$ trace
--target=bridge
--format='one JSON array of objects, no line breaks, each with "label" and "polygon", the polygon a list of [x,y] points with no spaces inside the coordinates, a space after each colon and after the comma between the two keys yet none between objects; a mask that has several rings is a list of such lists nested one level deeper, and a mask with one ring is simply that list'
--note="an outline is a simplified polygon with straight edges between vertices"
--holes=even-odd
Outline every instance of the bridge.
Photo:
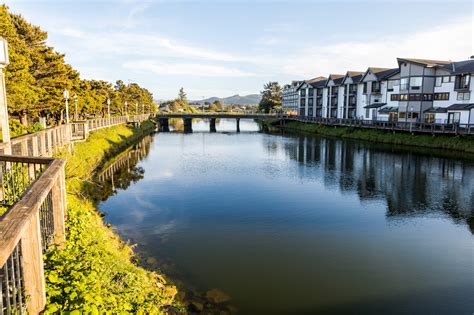
[{"label": "bridge", "polygon": [[278,118],[278,115],[274,114],[252,113],[239,112],[237,113],[207,113],[203,114],[195,113],[180,113],[160,114],[156,114],[155,118],[158,122],[160,131],[169,132],[169,119],[173,118],[178,119],[183,119],[184,127],[184,132],[192,133],[192,119],[208,119],[210,122],[210,132],[216,132],[216,119],[236,119],[236,131],[240,133],[240,119],[254,119],[265,120],[270,119],[270,120]]}]

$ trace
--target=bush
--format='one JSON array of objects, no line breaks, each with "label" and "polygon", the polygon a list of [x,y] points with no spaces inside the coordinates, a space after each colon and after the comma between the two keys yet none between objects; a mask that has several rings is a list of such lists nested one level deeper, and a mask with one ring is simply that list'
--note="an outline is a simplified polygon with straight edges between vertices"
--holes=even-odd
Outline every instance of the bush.
[{"label": "bush", "polygon": [[27,128],[17,119],[9,119],[10,135],[11,138],[14,138],[28,133]]},{"label": "bush", "polygon": [[37,122],[36,122],[32,124],[27,127],[27,132],[30,133],[34,133],[40,131],[44,129],[41,123]]}]

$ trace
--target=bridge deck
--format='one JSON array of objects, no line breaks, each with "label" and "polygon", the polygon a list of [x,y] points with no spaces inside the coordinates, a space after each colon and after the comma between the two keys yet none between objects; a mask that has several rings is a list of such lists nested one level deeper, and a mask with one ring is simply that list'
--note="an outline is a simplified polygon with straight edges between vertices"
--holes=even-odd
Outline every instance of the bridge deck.
[{"label": "bridge deck", "polygon": [[182,114],[155,114],[155,118],[159,119],[174,118],[184,118],[184,119],[188,118],[211,119],[218,119],[216,118],[225,119],[275,119],[279,116],[272,114],[267,114],[245,113],[237,113],[233,114],[229,113],[222,113],[196,114],[184,113]]}]

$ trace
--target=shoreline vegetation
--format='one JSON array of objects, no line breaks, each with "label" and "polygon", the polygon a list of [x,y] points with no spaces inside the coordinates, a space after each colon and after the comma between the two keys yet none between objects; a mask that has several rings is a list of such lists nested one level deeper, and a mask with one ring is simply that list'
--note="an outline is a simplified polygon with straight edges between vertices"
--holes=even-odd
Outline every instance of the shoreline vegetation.
[{"label": "shoreline vegetation", "polygon": [[75,144],[69,153],[66,149],[56,157],[66,158],[67,224],[68,235],[65,243],[48,251],[45,256],[45,272],[47,299],[45,314],[69,312],[69,314],[129,313],[140,314],[162,314],[172,309],[179,312],[182,308],[176,301],[177,288],[168,283],[162,274],[146,270],[138,265],[138,258],[130,245],[125,243],[103,220],[97,208],[100,197],[100,188],[93,180],[96,171],[100,169],[109,158],[124,150],[142,137],[153,132],[155,125],[150,121],[145,121],[138,129],[123,125],[103,129],[91,134],[87,141]]},{"label": "shoreline vegetation", "polygon": [[407,149],[419,148],[420,149],[434,149],[451,150],[453,154],[468,154],[470,158],[474,158],[474,139],[464,136],[425,135],[411,134],[404,132],[400,132],[394,133],[390,131],[370,130],[358,128],[340,127],[330,127],[318,124],[307,124],[295,121],[286,121],[284,126],[280,126],[279,119],[272,121],[262,121],[262,126],[270,131],[280,131],[299,132],[324,136],[336,137],[345,139],[360,140],[376,143],[403,146]]}]

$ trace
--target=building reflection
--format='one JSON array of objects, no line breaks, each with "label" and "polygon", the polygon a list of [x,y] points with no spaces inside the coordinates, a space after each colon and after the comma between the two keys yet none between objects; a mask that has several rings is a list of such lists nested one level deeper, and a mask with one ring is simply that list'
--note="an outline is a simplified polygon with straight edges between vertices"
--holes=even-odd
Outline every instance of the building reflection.
[{"label": "building reflection", "polygon": [[104,201],[110,196],[114,195],[118,189],[125,190],[133,183],[135,183],[144,178],[145,171],[142,167],[137,166],[139,161],[146,157],[149,153],[153,137],[149,135],[146,136],[134,145],[114,158],[98,173],[97,178],[102,187],[102,196],[101,200]]},{"label": "building reflection", "polygon": [[[343,192],[356,192],[361,201],[384,200],[387,205],[387,218],[395,218],[405,215],[425,214],[429,212],[440,211],[450,215],[455,221],[466,222],[473,232],[474,202],[474,163],[457,159],[443,158],[409,152],[397,151],[391,148],[378,145],[332,139],[307,136],[299,136],[283,142],[276,140],[273,145],[267,143],[266,147],[278,145],[287,157],[306,165],[312,165],[319,168],[322,173],[324,185],[332,189],[338,189]],[[300,168],[303,173],[306,168]]]}]

